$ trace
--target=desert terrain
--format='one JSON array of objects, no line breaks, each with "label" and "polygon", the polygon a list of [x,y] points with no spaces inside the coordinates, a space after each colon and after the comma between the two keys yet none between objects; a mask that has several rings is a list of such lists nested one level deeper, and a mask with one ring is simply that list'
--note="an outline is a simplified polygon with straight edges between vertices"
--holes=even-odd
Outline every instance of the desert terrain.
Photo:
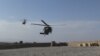
[{"label": "desert terrain", "polygon": [[64,46],[62,47],[38,47],[26,48],[14,49],[0,50],[0,56],[100,56],[100,47],[68,47]]}]

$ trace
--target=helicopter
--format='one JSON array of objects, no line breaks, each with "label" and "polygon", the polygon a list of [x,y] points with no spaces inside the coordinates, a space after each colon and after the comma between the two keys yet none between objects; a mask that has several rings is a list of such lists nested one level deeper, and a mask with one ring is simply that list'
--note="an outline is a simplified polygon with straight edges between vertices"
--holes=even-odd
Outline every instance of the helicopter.
[{"label": "helicopter", "polygon": [[[44,32],[40,32],[40,34],[45,35],[50,35],[48,34],[52,33],[52,27],[43,20],[40,21],[44,24],[36,24],[32,23],[31,25],[33,25],[44,26],[43,31]],[[27,22],[26,21],[28,20],[24,19],[22,23],[24,26]]]}]

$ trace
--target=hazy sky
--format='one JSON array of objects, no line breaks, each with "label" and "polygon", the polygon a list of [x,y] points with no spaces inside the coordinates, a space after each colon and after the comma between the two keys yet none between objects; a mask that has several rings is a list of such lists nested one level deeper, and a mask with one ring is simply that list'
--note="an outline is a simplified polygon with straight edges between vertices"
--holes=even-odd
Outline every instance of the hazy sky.
[{"label": "hazy sky", "polygon": [[[7,41],[13,42],[22,40],[26,42],[40,42],[57,41],[72,41],[89,40],[100,40],[100,0],[0,0],[0,32],[0,42],[4,41],[8,42]],[[42,30],[43,27],[30,25],[31,22],[36,23],[43,23],[40,20],[42,19],[46,21],[46,22],[50,24],[57,25],[65,24],[65,26],[52,26],[53,28],[53,33],[48,36],[43,37],[45,36],[38,34],[43,31]],[[28,21],[27,25],[22,25],[21,22],[24,19],[22,18],[26,18]]]}]

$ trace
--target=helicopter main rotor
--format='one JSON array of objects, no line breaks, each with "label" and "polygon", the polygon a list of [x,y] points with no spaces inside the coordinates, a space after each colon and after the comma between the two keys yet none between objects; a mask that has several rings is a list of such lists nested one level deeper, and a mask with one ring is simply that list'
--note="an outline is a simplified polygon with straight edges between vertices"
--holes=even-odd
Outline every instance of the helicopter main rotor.
[{"label": "helicopter main rotor", "polygon": [[[31,23],[31,25],[33,25],[44,26],[43,32],[40,32],[40,34],[47,35],[50,33],[52,33],[52,27],[49,25],[43,20],[40,21],[44,24],[37,24]],[[22,23],[24,26],[27,22],[27,21],[25,18],[24,21]]]}]

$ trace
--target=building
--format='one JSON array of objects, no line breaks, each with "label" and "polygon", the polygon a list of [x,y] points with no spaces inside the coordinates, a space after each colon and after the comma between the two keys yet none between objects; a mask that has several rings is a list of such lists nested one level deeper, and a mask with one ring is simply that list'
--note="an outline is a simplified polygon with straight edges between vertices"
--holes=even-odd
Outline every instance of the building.
[{"label": "building", "polygon": [[68,42],[68,46],[73,47],[87,47],[96,46],[100,46],[100,41],[96,40],[98,41],[74,41]]}]

